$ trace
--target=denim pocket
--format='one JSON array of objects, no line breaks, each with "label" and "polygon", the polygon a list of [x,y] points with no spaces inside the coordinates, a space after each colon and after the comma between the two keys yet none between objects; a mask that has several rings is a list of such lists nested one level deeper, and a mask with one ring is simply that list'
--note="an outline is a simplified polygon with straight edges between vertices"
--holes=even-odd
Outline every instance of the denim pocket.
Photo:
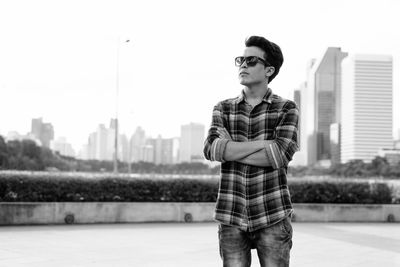
[{"label": "denim pocket", "polygon": [[293,229],[291,223],[291,219],[288,217],[286,217],[286,218],[282,220],[280,224],[281,226],[281,230],[285,233],[289,235],[292,235]]}]

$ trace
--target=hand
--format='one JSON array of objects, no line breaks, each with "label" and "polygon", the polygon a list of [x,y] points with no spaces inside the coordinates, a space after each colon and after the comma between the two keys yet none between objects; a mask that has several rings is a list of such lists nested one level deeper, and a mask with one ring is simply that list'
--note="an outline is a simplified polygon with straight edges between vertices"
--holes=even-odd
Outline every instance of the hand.
[{"label": "hand", "polygon": [[219,137],[219,138],[224,139],[232,140],[232,139],[228,131],[223,127],[218,127],[217,129],[217,133]]}]

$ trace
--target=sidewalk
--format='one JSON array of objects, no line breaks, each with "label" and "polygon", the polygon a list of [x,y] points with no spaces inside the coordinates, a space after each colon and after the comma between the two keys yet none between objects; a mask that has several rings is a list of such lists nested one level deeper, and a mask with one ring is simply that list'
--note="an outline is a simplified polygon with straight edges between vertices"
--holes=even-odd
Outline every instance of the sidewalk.
[{"label": "sidewalk", "polygon": [[[172,267],[197,266],[222,266],[218,253],[217,226],[213,223],[194,223],[188,224],[180,223],[151,223],[147,224],[78,225],[28,226],[0,227],[0,267],[7,267],[35,266],[46,267],[77,266],[81,267],[104,266],[168,266]],[[294,232],[293,245],[291,257],[291,266],[298,267],[343,266],[384,267],[400,266],[400,224],[384,223],[380,224],[364,223],[293,223]],[[253,266],[259,266],[255,251],[253,251]]]}]

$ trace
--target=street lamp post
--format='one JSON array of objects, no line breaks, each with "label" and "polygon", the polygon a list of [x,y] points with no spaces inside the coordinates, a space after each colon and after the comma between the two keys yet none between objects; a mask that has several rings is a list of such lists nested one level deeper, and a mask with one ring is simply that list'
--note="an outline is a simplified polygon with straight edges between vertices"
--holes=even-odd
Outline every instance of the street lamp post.
[{"label": "street lamp post", "polygon": [[[115,123],[114,127],[115,132],[114,147],[114,173],[118,173],[118,135],[119,131],[118,130],[119,126],[118,117],[118,109],[119,89],[119,68],[120,68],[119,64],[120,58],[119,60],[120,54],[120,38],[118,38],[117,44],[117,48],[116,69],[116,93],[115,114],[115,119],[114,123]],[[127,43],[131,41],[127,39],[123,42]]]}]

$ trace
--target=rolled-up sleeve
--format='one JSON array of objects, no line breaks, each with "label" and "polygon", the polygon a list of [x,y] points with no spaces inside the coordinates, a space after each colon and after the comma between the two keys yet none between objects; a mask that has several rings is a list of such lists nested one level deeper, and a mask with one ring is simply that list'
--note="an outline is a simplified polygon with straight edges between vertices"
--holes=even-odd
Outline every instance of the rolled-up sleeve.
[{"label": "rolled-up sleeve", "polygon": [[211,126],[209,128],[207,137],[204,143],[204,147],[203,152],[206,159],[211,161],[215,161],[224,162],[223,157],[226,145],[229,141],[228,139],[222,139],[218,137],[217,130],[220,126],[220,128],[224,127],[223,119],[222,104],[218,103],[213,109]]},{"label": "rolled-up sleeve", "polygon": [[276,134],[276,138],[270,142],[266,142],[265,150],[268,158],[270,162],[273,169],[278,169],[283,167],[287,167],[289,162],[291,161],[295,152],[299,150],[298,141],[298,128],[299,114],[298,109],[295,103],[291,101],[288,101],[283,108],[283,115],[281,120],[275,130]]}]

